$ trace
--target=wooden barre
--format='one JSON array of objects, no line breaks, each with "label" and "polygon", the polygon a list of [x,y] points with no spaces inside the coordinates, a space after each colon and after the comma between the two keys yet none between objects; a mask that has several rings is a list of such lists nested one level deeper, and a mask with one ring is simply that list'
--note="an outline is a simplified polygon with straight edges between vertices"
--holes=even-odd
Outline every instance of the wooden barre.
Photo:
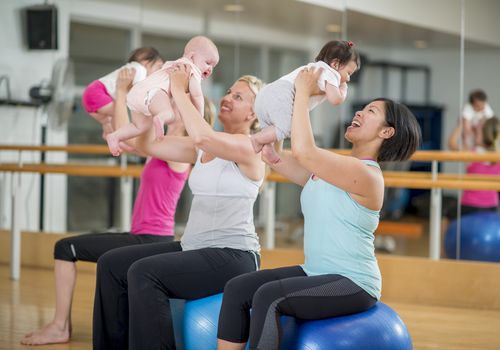
[{"label": "wooden barre", "polygon": [[[50,173],[77,176],[86,176],[119,177],[126,176],[139,177],[142,170],[142,166],[136,165],[132,165],[122,168],[118,166],[107,166],[80,164],[45,164],[28,163],[20,165],[16,163],[0,163],[0,171],[40,173],[46,174]],[[469,177],[469,175],[460,175],[453,178],[453,174],[448,174],[449,178],[440,178],[433,180],[429,177],[425,177],[420,174],[414,177],[410,177],[411,172],[407,172],[408,176],[401,176],[394,173],[398,172],[389,172],[384,174],[385,184],[387,187],[408,188],[428,189],[432,188],[455,189],[490,190],[495,190],[500,191],[500,181],[497,179],[488,179],[484,180],[478,177]],[[281,175],[274,172],[268,175],[267,180],[272,182],[291,183],[288,179]]]},{"label": "wooden barre", "polygon": [[[458,180],[468,180],[491,181],[500,181],[500,175],[496,176],[494,175],[472,174],[441,173],[437,173],[437,179]],[[404,171],[383,171],[384,177],[412,178],[432,179],[432,173],[428,172]]]},{"label": "wooden barre", "polygon": [[409,238],[418,238],[422,236],[424,231],[424,226],[422,223],[406,222],[397,222],[393,221],[381,220],[376,230],[376,235],[384,235],[403,236]]},{"label": "wooden barre", "polygon": [[38,146],[32,145],[0,145],[0,151],[26,151],[59,152],[63,152],[75,154],[92,154],[107,155],[111,156],[109,149],[106,145],[90,144],[71,144],[66,146],[56,146],[42,145]]},{"label": "wooden barre", "polygon": [[463,180],[459,179],[441,179],[435,180],[429,179],[413,178],[388,177],[384,177],[386,187],[404,188],[421,189],[430,189],[434,188],[447,189],[481,190],[491,190],[500,191],[500,181]]},{"label": "wooden barre", "polygon": [[16,163],[0,163],[0,171],[15,172],[22,172],[48,174],[63,174],[75,176],[106,177],[121,177],[126,176],[139,177],[142,171],[143,167],[138,165],[129,165],[124,168],[117,166],[94,165],[78,164],[32,164],[34,163],[20,165]]},{"label": "wooden barre", "polygon": [[[500,177],[489,177],[485,179],[479,176],[461,175],[448,174],[443,178],[438,177],[437,181],[432,179],[430,175],[426,176],[418,173],[415,177],[410,177],[412,172],[408,172],[403,176],[394,172],[384,172],[385,185],[388,187],[404,188],[425,189],[437,188],[448,189],[490,190],[500,191]],[[285,177],[277,173],[273,172],[267,176],[267,181],[283,183],[290,183],[290,181]]]},{"label": "wooden barre", "polygon": [[[500,162],[500,152],[493,152],[479,153],[467,151],[447,151],[433,150],[431,151],[417,151],[410,159],[414,161],[443,161],[464,162],[483,161]],[[72,144],[64,146],[56,146],[42,145],[38,146],[32,145],[4,145],[0,144],[0,151],[41,151],[45,152],[54,151],[64,152],[76,154],[97,154],[110,155],[108,147],[105,145],[91,144]],[[347,155],[351,151],[348,149],[330,149],[330,150],[339,154]]]},{"label": "wooden barre", "polygon": [[[500,181],[500,176],[489,175],[473,174],[463,174],[441,173],[437,173],[437,179],[442,180],[460,180],[483,181],[488,181],[495,182]],[[432,179],[432,173],[428,172],[400,171],[383,171],[384,178],[409,179]],[[269,181],[285,183],[291,182],[285,177],[275,172],[271,172],[266,179]]]}]

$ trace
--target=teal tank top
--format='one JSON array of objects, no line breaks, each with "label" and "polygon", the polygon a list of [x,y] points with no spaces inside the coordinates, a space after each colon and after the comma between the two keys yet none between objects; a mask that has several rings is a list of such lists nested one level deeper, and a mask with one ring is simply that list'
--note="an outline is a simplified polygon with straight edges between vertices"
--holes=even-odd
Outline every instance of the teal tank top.
[{"label": "teal tank top", "polygon": [[[381,292],[381,276],[374,250],[374,232],[378,225],[379,219],[379,211],[370,210],[356,202],[349,193],[320,179],[315,179],[311,177],[303,188],[301,195],[301,205],[304,216],[304,248],[305,262],[302,267],[307,275],[338,274],[350,279],[375,298],[380,300]],[[377,162],[370,160],[362,160],[366,165],[380,168]]]}]

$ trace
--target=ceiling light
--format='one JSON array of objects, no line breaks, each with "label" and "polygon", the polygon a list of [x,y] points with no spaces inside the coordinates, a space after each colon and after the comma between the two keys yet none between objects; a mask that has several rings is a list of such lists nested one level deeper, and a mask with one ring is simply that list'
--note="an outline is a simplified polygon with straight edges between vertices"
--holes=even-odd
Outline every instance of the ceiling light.
[{"label": "ceiling light", "polygon": [[340,33],[341,31],[341,26],[337,24],[327,24],[325,28],[327,32],[336,33]]},{"label": "ceiling light", "polygon": [[224,10],[228,12],[240,12],[244,11],[244,6],[239,4],[228,4],[224,5]]},{"label": "ceiling light", "polygon": [[427,48],[428,46],[428,45],[426,41],[424,40],[415,40],[414,43],[415,48],[420,48],[418,49]]}]

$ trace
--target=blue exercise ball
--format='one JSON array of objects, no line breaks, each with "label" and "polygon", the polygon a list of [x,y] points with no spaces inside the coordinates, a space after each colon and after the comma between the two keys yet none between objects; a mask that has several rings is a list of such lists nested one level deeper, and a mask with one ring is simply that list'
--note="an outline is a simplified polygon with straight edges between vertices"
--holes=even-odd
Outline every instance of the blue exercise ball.
[{"label": "blue exercise ball", "polygon": [[379,301],[375,306],[365,312],[325,319],[312,321],[298,321],[299,324],[293,349],[298,350],[352,350],[356,349],[371,350],[409,350],[413,349],[411,338],[405,325],[397,313],[388,306]]},{"label": "blue exercise ball", "polygon": [[[180,343],[184,350],[217,350],[217,332],[219,315],[222,302],[223,293],[207,297],[188,301],[185,302],[184,306],[182,322],[182,332],[183,341],[178,343],[178,348]],[[297,326],[295,320],[290,317],[283,316],[280,321],[282,326],[283,334],[283,339],[281,349],[286,350],[293,348],[295,331]],[[245,349],[248,350],[248,344]]]},{"label": "blue exercise ball", "polygon": [[217,331],[218,321],[223,293],[207,297],[193,300],[186,301],[184,308],[183,328],[184,346],[184,350],[196,350],[200,349],[213,350],[217,350]]},{"label": "blue exercise ball", "polygon": [[[460,251],[459,258],[466,260],[476,260],[483,261],[500,262],[500,214],[493,212],[480,212],[466,215],[461,218],[460,229]],[[458,223],[456,219],[448,227],[445,238],[445,251],[448,258],[457,259],[457,227]]]},{"label": "blue exercise ball", "polygon": [[[342,350],[346,349],[387,350],[412,350],[412,343],[405,325],[396,313],[386,305],[380,302],[368,311],[356,314],[315,321],[302,321],[286,316],[281,316],[282,337],[281,350]],[[217,328],[222,298],[222,293],[212,296],[186,302],[184,308],[183,328],[184,350],[217,350]]]}]

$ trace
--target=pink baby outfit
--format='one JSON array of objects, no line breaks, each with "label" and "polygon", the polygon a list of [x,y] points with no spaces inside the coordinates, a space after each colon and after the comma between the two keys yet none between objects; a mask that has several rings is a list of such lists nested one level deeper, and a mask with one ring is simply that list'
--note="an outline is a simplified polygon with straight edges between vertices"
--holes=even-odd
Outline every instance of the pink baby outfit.
[{"label": "pink baby outfit", "polygon": [[82,104],[87,113],[94,113],[102,107],[114,101],[116,93],[116,81],[121,70],[125,68],[130,69],[134,69],[135,73],[133,83],[134,84],[145,79],[147,75],[147,70],[143,65],[137,62],[130,62],[103,77],[90,83],[85,89],[82,96]]},{"label": "pink baby outfit", "polygon": [[201,71],[192,61],[183,57],[175,61],[169,61],[165,62],[161,69],[153,73],[142,81],[134,85],[127,95],[127,104],[130,110],[140,113],[146,116],[151,116],[148,106],[154,94],[159,90],[164,90],[170,97],[170,82],[169,80],[170,68],[182,64],[189,65],[191,68],[191,77],[201,84]]},{"label": "pink baby outfit", "polygon": [[133,212],[131,234],[148,234],[170,236],[174,236],[174,219],[177,202],[189,173],[189,170],[181,173],[175,171],[170,168],[167,162],[152,157],[145,165],[141,175],[141,183],[134,206]]}]

